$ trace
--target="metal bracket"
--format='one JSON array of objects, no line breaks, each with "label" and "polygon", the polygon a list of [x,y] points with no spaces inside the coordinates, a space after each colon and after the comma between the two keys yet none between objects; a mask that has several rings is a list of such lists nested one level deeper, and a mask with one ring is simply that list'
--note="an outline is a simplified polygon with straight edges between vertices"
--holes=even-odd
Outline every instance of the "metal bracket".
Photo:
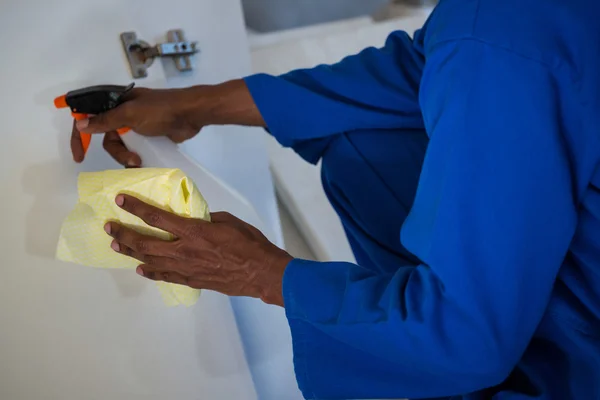
[{"label": "metal bracket", "polygon": [[167,32],[167,42],[151,46],[145,41],[138,39],[135,32],[123,32],[120,36],[123,47],[126,54],[133,78],[143,78],[147,76],[147,70],[152,64],[155,58],[160,57],[168,57],[173,59],[177,70],[182,71],[189,71],[193,69],[190,57],[194,54],[200,52],[197,48],[197,42],[187,41],[182,30],[171,30]]}]

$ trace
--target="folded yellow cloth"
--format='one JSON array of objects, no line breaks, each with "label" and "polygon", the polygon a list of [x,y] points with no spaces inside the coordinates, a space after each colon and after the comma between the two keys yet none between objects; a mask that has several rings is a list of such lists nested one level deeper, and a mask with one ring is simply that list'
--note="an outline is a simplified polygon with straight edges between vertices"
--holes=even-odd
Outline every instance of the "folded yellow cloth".
[{"label": "folded yellow cloth", "polygon": [[[134,229],[141,233],[153,235],[167,240],[172,238],[171,234],[147,225],[141,220],[118,207],[115,202],[115,197],[120,193],[129,194],[157,207],[182,216],[210,220],[208,205],[194,184],[182,171],[175,169],[143,168],[137,169],[113,170],[89,173],[80,173],[78,181],[79,202],[63,223],[55,256],[60,260],[93,267],[106,268],[124,268],[135,269],[141,262],[113,251],[110,247],[112,239],[103,229],[107,221],[117,221]],[[193,305],[197,300],[201,291],[184,286],[162,282],[156,282],[165,303],[170,306],[182,304],[188,306]]]}]

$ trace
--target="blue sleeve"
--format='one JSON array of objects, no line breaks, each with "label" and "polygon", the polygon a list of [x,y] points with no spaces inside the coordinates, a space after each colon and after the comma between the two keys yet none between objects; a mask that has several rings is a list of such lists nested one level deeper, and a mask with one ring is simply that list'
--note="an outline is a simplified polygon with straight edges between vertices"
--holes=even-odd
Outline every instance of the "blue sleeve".
[{"label": "blue sleeve", "polygon": [[[398,31],[391,34],[382,49],[369,48],[334,65],[321,65],[311,69],[296,70],[278,77],[262,74],[247,77],[245,81],[272,135],[285,147],[295,147],[303,141],[325,138],[334,134],[353,130],[371,128],[424,128],[418,102],[418,89],[424,61],[420,48],[405,32]],[[314,162],[315,156],[300,154]]]},{"label": "blue sleeve", "polygon": [[307,398],[425,398],[469,393],[502,382],[521,358],[547,306],[556,275],[567,252],[576,224],[572,172],[560,122],[561,106],[558,79],[545,65],[476,41],[466,40],[442,44],[429,55],[420,90],[425,126],[431,138],[413,208],[401,231],[402,243],[422,261],[421,266],[400,266],[397,272],[383,277],[353,264],[292,261],[284,276],[284,300],[293,338],[297,379]]}]

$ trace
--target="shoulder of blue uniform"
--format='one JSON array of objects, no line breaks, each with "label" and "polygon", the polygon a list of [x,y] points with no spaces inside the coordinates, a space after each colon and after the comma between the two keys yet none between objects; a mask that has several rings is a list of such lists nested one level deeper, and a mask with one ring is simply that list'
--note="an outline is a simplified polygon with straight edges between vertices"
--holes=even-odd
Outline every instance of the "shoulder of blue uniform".
[{"label": "shoulder of blue uniform", "polygon": [[426,57],[442,44],[466,40],[477,41],[500,50],[508,51],[527,59],[539,62],[553,69],[561,68],[569,71],[574,76],[579,75],[580,67],[587,59],[584,43],[586,37],[599,37],[600,27],[588,14],[599,15],[600,5],[589,5],[586,0],[575,0],[568,2],[557,0],[441,0],[426,24],[422,37],[424,53]]}]

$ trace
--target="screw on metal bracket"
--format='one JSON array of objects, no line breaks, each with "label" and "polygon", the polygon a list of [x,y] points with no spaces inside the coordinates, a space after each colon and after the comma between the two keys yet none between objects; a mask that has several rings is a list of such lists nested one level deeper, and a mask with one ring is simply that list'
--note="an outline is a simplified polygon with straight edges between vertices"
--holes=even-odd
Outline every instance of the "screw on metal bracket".
[{"label": "screw on metal bracket", "polygon": [[135,32],[123,32],[120,36],[123,47],[126,54],[133,78],[143,78],[147,76],[147,70],[152,64],[155,58],[160,57],[168,57],[174,60],[176,68],[180,71],[191,71],[193,67],[190,56],[199,52],[196,42],[187,41],[182,30],[171,30],[167,32],[167,42],[151,46],[145,41],[138,39]]}]

